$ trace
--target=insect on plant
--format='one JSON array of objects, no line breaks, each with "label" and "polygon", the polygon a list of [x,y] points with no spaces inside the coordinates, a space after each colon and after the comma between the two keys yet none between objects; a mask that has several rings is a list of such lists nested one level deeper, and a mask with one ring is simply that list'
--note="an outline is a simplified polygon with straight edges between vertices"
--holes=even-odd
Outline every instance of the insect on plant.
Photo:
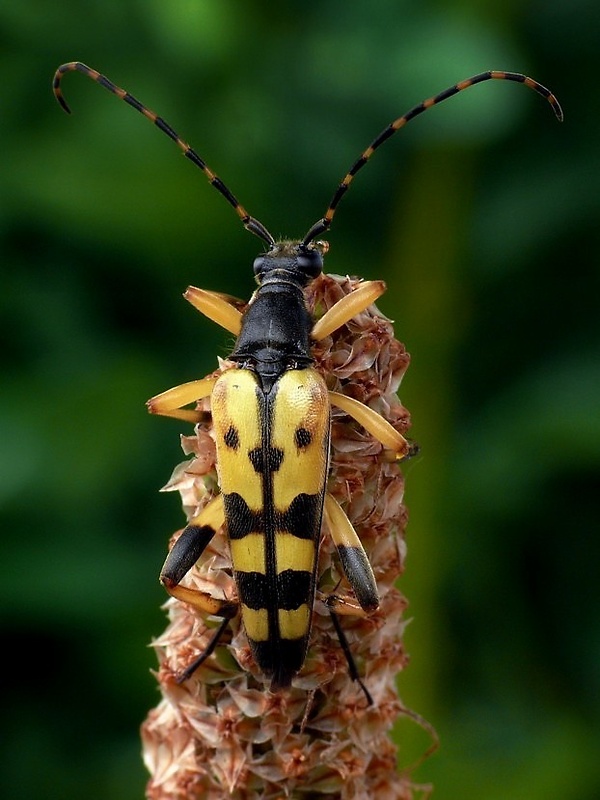
[{"label": "insect on plant", "polygon": [[[60,85],[66,72],[79,71],[139,111],[172,140],[232,206],[246,229],[263,241],[267,249],[254,260],[253,269],[258,286],[242,314],[225,296],[190,286],[184,296],[199,311],[237,337],[228,367],[220,375],[175,386],[148,401],[149,412],[198,423],[203,413],[186,407],[209,397],[216,442],[219,492],[191,519],[169,553],[159,576],[168,593],[202,612],[222,618],[207,648],[178,677],[184,682],[214,650],[230,620],[240,614],[255,661],[269,678],[272,691],[288,687],[305,662],[311,628],[322,517],[333,542],[352,595],[330,594],[325,601],[348,662],[352,678],[358,681],[370,703],[370,694],[360,679],[337,615],[341,614],[369,615],[379,604],[377,582],[360,540],[343,509],[327,491],[332,405],[351,417],[382,445],[385,457],[402,461],[414,453],[415,447],[377,412],[343,393],[328,391],[324,376],[313,366],[312,348],[370,306],[386,290],[383,281],[365,281],[315,320],[306,306],[305,290],[321,274],[328,245],[318,238],[329,230],[338,206],[355,176],[381,145],[417,115],[472,86],[492,79],[522,83],[547,99],[559,121],[563,113],[555,96],[537,81],[516,72],[486,71],[456,84],[417,105],[385,127],[344,175],[325,213],[300,240],[276,241],[261,222],[249,215],[230,190],[197,153],[164,120],[103,75],[78,61],[59,66],[53,81],[54,94],[65,111],[70,112]],[[223,524],[227,529],[238,598],[226,599],[181,584]]]}]

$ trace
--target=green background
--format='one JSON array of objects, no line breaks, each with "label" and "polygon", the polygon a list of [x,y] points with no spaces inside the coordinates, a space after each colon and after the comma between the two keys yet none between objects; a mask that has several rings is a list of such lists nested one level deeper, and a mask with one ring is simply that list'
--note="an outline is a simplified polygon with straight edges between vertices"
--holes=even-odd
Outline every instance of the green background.
[{"label": "green background", "polygon": [[[400,680],[402,698],[438,728],[442,748],[417,771],[418,779],[435,782],[438,800],[591,800],[600,796],[598,467],[600,459],[598,283],[600,185],[597,90],[600,19],[594,1],[496,2],[390,0],[301,2],[210,0],[26,1],[0,5],[0,153],[1,343],[0,440],[2,535],[2,793],[9,798],[140,798],[146,777],[139,755],[138,725],[157,700],[148,641],[163,628],[163,592],[156,581],[169,534],[183,523],[177,496],[158,494],[181,456],[178,437],[186,425],[146,415],[144,400],[171,385],[203,376],[228,349],[228,336],[198,315],[180,296],[188,283],[248,298],[253,287],[250,264],[262,244],[243,230],[235,214],[170,142],[140,116],[81,75],[66,75],[63,85],[74,115],[64,116],[49,91],[52,73],[64,61],[81,60],[105,73],[167,119],[275,235],[300,236],[322,215],[340,177],[381,128],[419,101],[484,68],[524,71],[552,88],[566,108],[562,127],[543,100],[520,85],[493,82],[472,89],[415,121],[379,151],[343,200],[331,231],[327,270],[385,279],[390,289],[380,303],[414,358],[401,391],[423,454],[406,466],[409,558],[403,584],[413,618],[405,637],[413,661]],[[405,765],[429,745],[426,735],[406,721],[399,726]]]}]

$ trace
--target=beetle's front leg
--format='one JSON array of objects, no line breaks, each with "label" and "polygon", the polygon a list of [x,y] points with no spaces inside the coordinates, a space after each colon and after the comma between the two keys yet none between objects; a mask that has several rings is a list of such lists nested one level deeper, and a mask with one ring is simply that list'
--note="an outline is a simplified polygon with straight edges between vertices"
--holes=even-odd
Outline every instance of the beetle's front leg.
[{"label": "beetle's front leg", "polygon": [[385,292],[386,286],[384,282],[380,281],[364,281],[353,291],[343,297],[332,306],[314,325],[311,332],[311,338],[315,341],[320,341],[348,322],[358,314],[364,311],[371,305]]},{"label": "beetle's front leg", "polygon": [[238,337],[241,330],[242,320],[242,314],[233,303],[241,304],[242,302],[221,293],[213,292],[189,286],[184,294],[185,299],[205,316],[218,324]]},{"label": "beetle's front leg", "polygon": [[150,413],[180,419],[194,424],[202,420],[202,412],[181,407],[198,401],[210,396],[218,377],[211,377],[182,384],[165,391],[148,400],[146,404]]}]

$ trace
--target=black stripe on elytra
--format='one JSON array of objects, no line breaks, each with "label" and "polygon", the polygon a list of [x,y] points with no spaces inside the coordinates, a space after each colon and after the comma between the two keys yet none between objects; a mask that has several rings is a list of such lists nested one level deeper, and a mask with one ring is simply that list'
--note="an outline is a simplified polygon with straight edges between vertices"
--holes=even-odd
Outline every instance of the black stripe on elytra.
[{"label": "black stripe on elytra", "polygon": [[[307,539],[316,540],[320,531],[321,508],[323,500],[321,496],[301,493],[294,498],[286,512],[274,512],[272,535],[277,531],[285,531],[301,539]],[[240,539],[250,533],[257,532],[265,532],[263,512],[252,512],[246,502],[237,492],[224,495],[225,510],[228,523],[229,537],[235,539]]]},{"label": "black stripe on elytra", "polygon": [[[288,611],[295,610],[309,601],[312,588],[312,573],[305,571],[289,569],[276,576],[277,598],[277,604],[275,612],[279,609]],[[271,588],[267,575],[254,571],[250,572],[236,571],[236,580],[238,588],[240,601],[249,608],[256,610],[272,608],[269,601]]]},{"label": "black stripe on elytra", "polygon": [[254,512],[249,508],[245,500],[237,493],[224,494],[225,513],[228,525],[228,534],[231,539],[240,539],[252,532],[260,532],[264,530],[263,511]]},{"label": "black stripe on elytra", "polygon": [[240,601],[248,607],[255,610],[259,610],[264,608],[268,605],[269,588],[266,574],[254,571],[248,572],[236,571],[236,581],[238,589]]},{"label": "black stripe on elytra", "polygon": [[277,575],[278,603],[278,608],[285,610],[297,610],[303,603],[308,603],[311,598],[313,579],[312,572],[301,570],[287,569]]},{"label": "black stripe on elytra", "polygon": [[317,540],[320,530],[321,509],[323,500],[322,496],[299,493],[285,512],[275,512],[275,528],[280,531],[286,531],[299,538]]}]

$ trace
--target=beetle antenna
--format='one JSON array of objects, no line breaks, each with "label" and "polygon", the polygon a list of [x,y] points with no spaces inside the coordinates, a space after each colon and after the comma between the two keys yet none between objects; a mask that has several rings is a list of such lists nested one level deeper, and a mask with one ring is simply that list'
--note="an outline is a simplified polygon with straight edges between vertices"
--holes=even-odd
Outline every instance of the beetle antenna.
[{"label": "beetle antenna", "polygon": [[352,166],[338,186],[323,218],[318,221],[310,228],[303,241],[304,247],[329,229],[338,205],[356,174],[367,162],[371,157],[376,149],[407,123],[414,118],[435,105],[478,83],[494,79],[511,81],[522,83],[547,99],[551,106],[557,119],[563,122],[563,112],[559,102],[552,92],[544,86],[531,78],[519,73],[500,71],[486,71],[462,81],[448,88],[436,95],[420,103],[389,124],[371,143]]},{"label": "beetle antenna", "polygon": [[188,159],[203,171],[211,185],[221,194],[234,209],[240,218],[245,228],[271,246],[276,242],[273,237],[261,222],[249,215],[233,194],[217,175],[210,169],[206,163],[171,127],[167,122],[141,103],[128,92],[112,83],[107,77],[80,62],[70,62],[60,66],[55,73],[52,86],[55,97],[65,112],[72,113],[63,95],[60,84],[65,73],[75,71],[82,73],[127,103],[152,122],[164,133],[174,141]]}]

